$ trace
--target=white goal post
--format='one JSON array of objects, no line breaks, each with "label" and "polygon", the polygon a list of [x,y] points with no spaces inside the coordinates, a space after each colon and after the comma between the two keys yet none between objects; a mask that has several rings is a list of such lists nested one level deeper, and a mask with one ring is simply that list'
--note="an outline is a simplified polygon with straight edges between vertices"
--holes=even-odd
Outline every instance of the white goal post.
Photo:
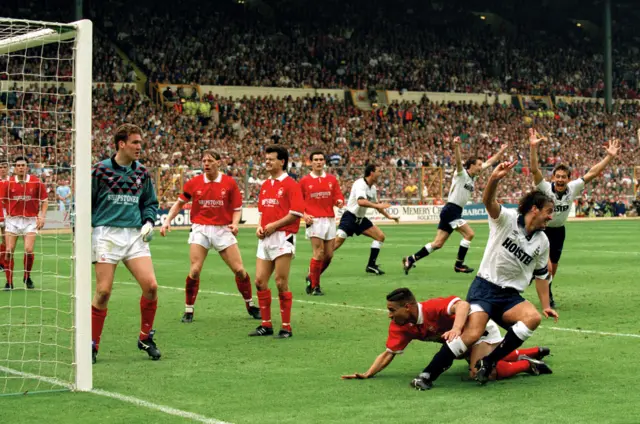
[{"label": "white goal post", "polygon": [[[2,161],[10,164],[17,151],[29,151],[34,172],[41,172],[45,166],[54,170],[50,173],[42,172],[42,181],[48,180],[48,189],[56,189],[58,175],[64,175],[72,189],[72,199],[65,219],[66,229],[45,230],[36,238],[35,261],[42,264],[32,267],[36,289],[26,290],[16,276],[15,290],[0,291],[0,331],[0,395],[63,389],[87,391],[92,389],[91,336],[91,302],[92,284],[91,261],[91,193],[92,57],[93,23],[87,19],[67,24],[5,18],[0,18],[0,78],[0,99],[0,146]],[[16,275],[22,275],[22,258],[17,256],[23,242],[19,238],[15,255]],[[38,138],[46,132],[54,152]],[[60,150],[68,148],[65,157],[72,158],[61,165]],[[27,99],[37,96],[27,107]],[[37,118],[28,121],[29,112]],[[42,159],[43,144],[47,160]],[[50,210],[57,204],[50,201]],[[33,333],[40,335],[32,340]]]}]

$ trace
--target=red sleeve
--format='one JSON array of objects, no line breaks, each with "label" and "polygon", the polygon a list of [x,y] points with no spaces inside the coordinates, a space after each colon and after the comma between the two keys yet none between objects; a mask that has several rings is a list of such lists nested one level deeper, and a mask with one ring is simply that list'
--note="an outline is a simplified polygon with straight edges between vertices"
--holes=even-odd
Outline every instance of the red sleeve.
[{"label": "red sleeve", "polygon": [[447,297],[443,297],[430,299],[425,302],[425,308],[429,313],[439,317],[442,316],[448,316],[452,315],[451,310],[454,304],[461,299],[457,296],[451,296]]},{"label": "red sleeve", "polygon": [[43,201],[48,199],[48,196],[45,183],[43,181],[39,181],[39,198],[42,202]]},{"label": "red sleeve", "polygon": [[406,332],[402,330],[402,328],[396,324],[392,322],[389,327],[388,338],[387,337],[386,347],[387,351],[394,354],[401,354],[412,339],[408,336]]},{"label": "red sleeve", "polygon": [[3,208],[8,210],[8,188],[9,182],[3,182],[1,183],[0,184],[0,200]]},{"label": "red sleeve", "polygon": [[193,188],[192,187],[194,179],[193,177],[192,179],[186,182],[183,186],[183,191],[184,192],[179,195],[179,199],[187,203],[191,201],[192,197],[192,192]]},{"label": "red sleeve", "polygon": [[258,200],[258,208],[259,214],[262,214],[263,212],[262,201],[263,193],[265,185],[266,182],[262,184],[260,188]]},{"label": "red sleeve", "polygon": [[229,177],[230,181],[230,187],[231,191],[230,198],[231,205],[234,211],[242,210],[243,200],[239,188],[235,180],[231,177]]},{"label": "red sleeve", "polygon": [[302,195],[302,191],[299,184],[292,179],[287,191],[290,207],[289,213],[295,215],[302,217],[305,209],[303,196]]},{"label": "red sleeve", "polygon": [[308,194],[306,188],[306,183],[307,175],[300,180],[300,186],[302,194],[302,196],[304,200],[308,199]]},{"label": "red sleeve", "polygon": [[344,202],[344,196],[340,188],[338,180],[334,176],[333,193],[334,202],[338,202],[336,201],[341,200]]}]

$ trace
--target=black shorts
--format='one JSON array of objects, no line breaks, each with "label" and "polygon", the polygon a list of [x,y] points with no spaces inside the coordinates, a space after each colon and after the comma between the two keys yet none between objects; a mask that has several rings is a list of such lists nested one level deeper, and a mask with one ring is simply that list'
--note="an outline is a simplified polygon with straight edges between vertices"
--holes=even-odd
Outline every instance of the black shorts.
[{"label": "black shorts", "polygon": [[547,227],[544,231],[550,243],[550,247],[549,256],[551,263],[556,264],[559,262],[562,252],[566,234],[565,226],[560,227]]},{"label": "black shorts", "polygon": [[451,223],[458,220],[463,222],[456,226],[456,228],[464,224],[464,222],[462,219],[463,208],[458,205],[451,203],[447,203],[441,211],[440,216],[440,221],[438,225],[438,229],[442,230],[450,234],[455,230],[451,225]]},{"label": "black shorts", "polygon": [[470,305],[479,305],[489,316],[493,320],[499,325],[508,330],[510,326],[506,326],[501,319],[504,313],[521,303],[526,301],[517,290],[512,288],[504,288],[494,284],[480,277],[476,277],[469,288],[466,300]]},{"label": "black shorts", "polygon": [[359,218],[349,211],[345,211],[341,218],[338,229],[344,231],[347,235],[349,237],[353,236],[354,234],[359,236],[365,231],[370,228],[374,226],[374,225],[367,217]]}]

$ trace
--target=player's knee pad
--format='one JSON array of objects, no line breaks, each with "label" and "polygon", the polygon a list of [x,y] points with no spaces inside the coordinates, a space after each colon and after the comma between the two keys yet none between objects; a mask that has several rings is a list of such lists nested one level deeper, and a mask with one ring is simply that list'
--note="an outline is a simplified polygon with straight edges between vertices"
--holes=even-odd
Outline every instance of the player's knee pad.
[{"label": "player's knee pad", "polygon": [[371,245],[371,248],[376,249],[381,249],[384,243],[376,240],[374,240]]},{"label": "player's knee pad", "polygon": [[513,331],[518,338],[523,341],[525,341],[530,337],[533,335],[533,330],[529,329],[522,321],[519,321],[511,327]]},{"label": "player's knee pad", "polygon": [[342,229],[338,229],[336,233],[336,237],[343,239],[349,238],[348,237],[347,233],[343,230]]},{"label": "player's knee pad", "polygon": [[460,357],[461,356],[467,351],[467,347],[460,337],[459,337],[450,342],[446,342],[449,348],[456,357]]}]

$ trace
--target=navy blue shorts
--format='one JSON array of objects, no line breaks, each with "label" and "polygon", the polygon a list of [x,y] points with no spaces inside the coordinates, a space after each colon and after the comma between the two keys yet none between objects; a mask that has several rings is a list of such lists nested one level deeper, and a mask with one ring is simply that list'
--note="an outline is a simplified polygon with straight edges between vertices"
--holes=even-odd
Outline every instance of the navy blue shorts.
[{"label": "navy blue shorts", "polygon": [[562,252],[566,234],[565,225],[560,227],[547,227],[544,231],[549,241],[550,245],[549,256],[551,263],[556,264],[559,262]]},{"label": "navy blue shorts", "polygon": [[462,216],[463,210],[460,206],[453,203],[447,203],[441,211],[440,216],[440,221],[437,228],[450,234],[454,231],[454,227],[452,227],[451,223],[457,221],[458,226],[454,224],[456,228],[464,224],[464,220],[462,220]]},{"label": "navy blue shorts", "polygon": [[471,305],[479,305],[489,316],[493,320],[507,330],[510,326],[503,325],[502,318],[503,314],[512,308],[525,301],[525,300],[517,290],[512,288],[504,288],[496,285],[480,277],[476,276],[469,289],[466,300]]},{"label": "navy blue shorts", "polygon": [[359,218],[355,215],[349,211],[345,211],[341,218],[338,229],[344,231],[347,235],[349,237],[353,236],[354,234],[359,236],[365,231],[370,228],[374,225],[367,217]]}]

